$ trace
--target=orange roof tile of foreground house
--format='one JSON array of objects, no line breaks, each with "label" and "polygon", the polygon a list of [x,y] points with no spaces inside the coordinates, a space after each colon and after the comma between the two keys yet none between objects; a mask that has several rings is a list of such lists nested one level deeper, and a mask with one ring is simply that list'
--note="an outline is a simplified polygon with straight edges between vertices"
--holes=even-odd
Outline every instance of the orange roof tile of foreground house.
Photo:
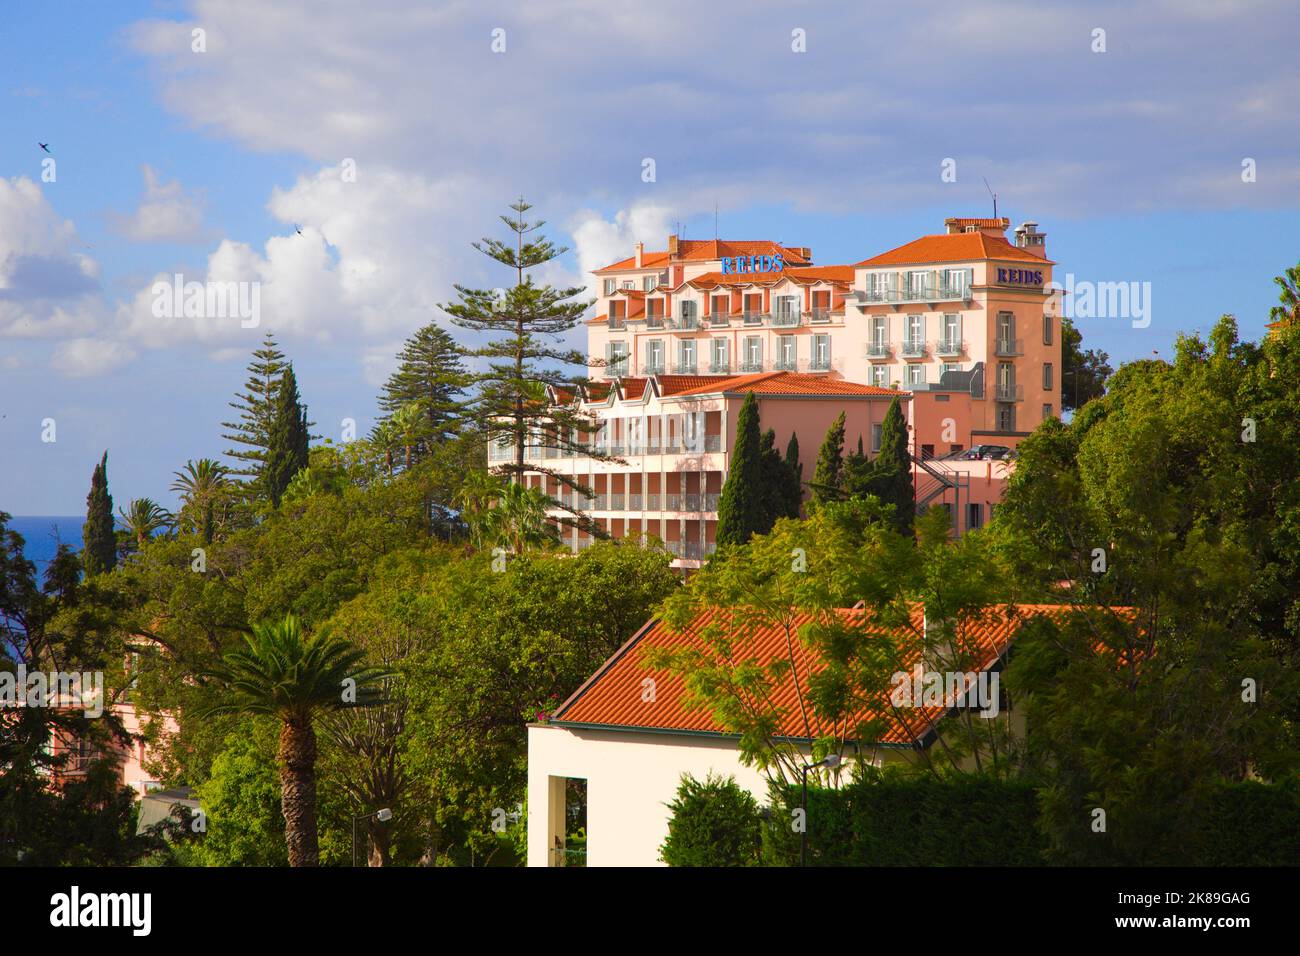
[{"label": "orange roof tile of foreground house", "polygon": [[742,394],[752,392],[759,394],[849,396],[898,396],[904,399],[911,398],[908,393],[882,387],[865,385],[840,379],[831,379],[824,375],[779,371],[729,377],[719,376],[708,377],[696,376],[660,376],[664,378],[695,379],[694,383],[683,389],[662,392],[667,395]]},{"label": "orange roof tile of foreground house", "polygon": [[[750,660],[759,665],[788,657],[785,628],[773,625],[754,626],[744,614],[725,611],[704,611],[679,633],[657,618],[648,622],[558,709],[549,722],[561,726],[736,736],[725,732],[708,710],[694,705],[680,677],[664,671],[651,670],[642,661],[645,648],[706,648],[700,634],[709,626],[721,626],[733,639],[732,660]],[[1021,624],[1028,618],[1046,614],[1060,619],[1075,609],[1068,605],[1004,605],[991,608],[983,619],[966,622],[960,631],[963,646],[974,656],[968,671],[979,672],[993,668],[1007,651]],[[860,741],[894,747],[912,747],[922,744],[951,706],[908,708],[905,714],[888,705],[887,693],[882,693],[879,708],[865,708],[853,716],[854,726],[877,717],[885,730],[878,741]],[[779,717],[776,736],[798,740],[808,738],[800,713],[798,690],[806,696],[809,672],[818,673],[824,666],[800,640],[794,641],[793,671],[776,685],[771,699]],[[844,622],[860,622],[863,640],[878,638],[886,632],[871,626],[860,609],[841,609],[835,612]],[[810,714],[812,736],[852,733],[846,721],[834,726]],[[919,634],[925,624],[920,606],[913,611],[912,629]],[[648,676],[655,681],[654,700],[645,700],[643,683]],[[814,622],[813,614],[795,614],[794,625],[801,628]],[[902,654],[907,667],[919,659],[919,650]]]},{"label": "orange roof tile of foreground house", "polygon": [[856,267],[869,267],[998,259],[1035,262],[1041,264],[1055,264],[1050,260],[1033,254],[1001,238],[979,232],[931,235],[925,236],[858,263]]}]

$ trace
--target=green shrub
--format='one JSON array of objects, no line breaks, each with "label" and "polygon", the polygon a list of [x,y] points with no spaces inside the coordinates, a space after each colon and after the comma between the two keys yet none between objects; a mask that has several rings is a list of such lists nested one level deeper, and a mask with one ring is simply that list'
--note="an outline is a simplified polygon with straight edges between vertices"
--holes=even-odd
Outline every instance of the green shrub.
[{"label": "green shrub", "polygon": [[761,833],[760,807],[754,797],[729,777],[725,779],[710,774],[703,783],[687,774],[682,779],[676,798],[669,806],[672,812],[668,836],[661,849],[661,859],[671,866],[724,867],[758,866],[760,857]]}]

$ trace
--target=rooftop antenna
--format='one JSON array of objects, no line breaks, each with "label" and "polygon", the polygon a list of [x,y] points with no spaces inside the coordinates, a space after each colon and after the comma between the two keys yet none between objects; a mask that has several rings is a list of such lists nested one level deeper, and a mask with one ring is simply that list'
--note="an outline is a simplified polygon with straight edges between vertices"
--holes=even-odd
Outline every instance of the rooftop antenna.
[{"label": "rooftop antenna", "polygon": [[992,199],[993,207],[993,218],[998,219],[997,206],[997,195],[991,188],[986,178],[982,177],[988,191]]}]

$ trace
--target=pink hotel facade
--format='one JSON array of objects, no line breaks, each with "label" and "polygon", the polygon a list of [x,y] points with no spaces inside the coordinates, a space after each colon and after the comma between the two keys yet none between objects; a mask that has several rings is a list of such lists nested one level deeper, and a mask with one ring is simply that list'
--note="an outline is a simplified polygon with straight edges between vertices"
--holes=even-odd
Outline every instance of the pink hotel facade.
[{"label": "pink hotel facade", "polygon": [[[851,265],[814,266],[810,249],[760,241],[683,240],[669,235],[665,251],[649,252],[639,243],[633,255],[595,272],[599,283],[596,316],[587,322],[592,385],[551,396],[552,401],[576,405],[601,423],[593,443],[619,462],[563,455],[539,438],[528,454],[544,469],[575,476],[595,491],[595,499],[574,503],[554,477],[538,471],[526,481],[587,512],[611,536],[652,535],[663,540],[683,567],[695,566],[713,550],[717,501],[726,474],[738,410],[749,391],[758,397],[762,429],[775,429],[778,449],[797,433],[806,481],[826,430],[841,410],[846,413],[846,448],[878,449],[880,423],[893,396],[901,396],[910,432],[919,507],[939,503],[950,509],[956,534],[984,523],[1001,497],[1010,464],[1004,460],[955,460],[949,455],[981,444],[1013,447],[1046,417],[1060,415],[1060,332],[1044,235],[1029,221],[1007,238],[1008,220],[949,218],[943,233],[928,235]],[[591,543],[587,534],[565,528],[566,541],[576,550]],[[493,448],[490,460],[508,458],[508,451]]]}]

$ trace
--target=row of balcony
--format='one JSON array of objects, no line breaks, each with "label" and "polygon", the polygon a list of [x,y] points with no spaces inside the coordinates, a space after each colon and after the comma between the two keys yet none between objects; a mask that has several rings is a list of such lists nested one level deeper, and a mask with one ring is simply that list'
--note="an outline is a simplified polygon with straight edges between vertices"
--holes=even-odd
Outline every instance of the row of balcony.
[{"label": "row of balcony", "polygon": [[578,511],[625,512],[656,513],[660,512],[687,513],[713,513],[717,511],[720,495],[716,493],[676,494],[598,494],[593,498],[588,498],[576,493],[560,494],[553,496],[560,506]]},{"label": "row of balcony", "polygon": [[967,284],[954,285],[925,283],[920,285],[913,285],[902,288],[889,288],[885,289],[871,288],[862,293],[864,300],[869,303],[895,303],[957,301],[970,301],[972,297],[971,287]]},{"label": "row of balcony", "polygon": [[[932,354],[939,357],[957,357],[967,354],[968,344],[966,340],[944,338],[930,343],[919,339],[904,339],[899,348],[899,353],[903,358],[920,359]],[[998,357],[1012,357],[1024,355],[1024,343],[1022,339],[1004,339],[1000,338],[995,340],[994,355]],[[893,357],[893,347],[889,342],[872,341],[866,347],[866,356],[871,359],[888,359]]]},{"label": "row of balcony", "polygon": [[771,312],[759,311],[747,311],[734,315],[716,313],[704,317],[686,316],[642,315],[628,319],[612,316],[608,321],[610,330],[622,330],[631,325],[644,325],[647,330],[696,331],[707,328],[750,327],[796,328],[807,325],[821,325],[830,323],[835,319],[830,309],[815,309],[806,311]]},{"label": "row of balcony", "polygon": [[608,377],[635,375],[642,377],[669,373],[683,375],[712,374],[744,374],[772,371],[828,372],[842,369],[842,361],[830,357],[792,360],[784,359],[731,362],[715,362],[675,363],[670,366],[659,363],[646,363],[634,368],[625,362],[611,362],[607,367]]},{"label": "row of balcony", "polygon": [[[525,461],[584,458],[594,453],[621,458],[632,456],[666,454],[671,455],[721,452],[722,438],[720,434],[707,434],[697,441],[682,438],[660,443],[657,439],[646,442],[598,444],[590,446],[590,451],[530,444],[525,446]],[[514,458],[514,446],[502,446],[494,444],[489,447],[489,461],[508,461]]]}]

